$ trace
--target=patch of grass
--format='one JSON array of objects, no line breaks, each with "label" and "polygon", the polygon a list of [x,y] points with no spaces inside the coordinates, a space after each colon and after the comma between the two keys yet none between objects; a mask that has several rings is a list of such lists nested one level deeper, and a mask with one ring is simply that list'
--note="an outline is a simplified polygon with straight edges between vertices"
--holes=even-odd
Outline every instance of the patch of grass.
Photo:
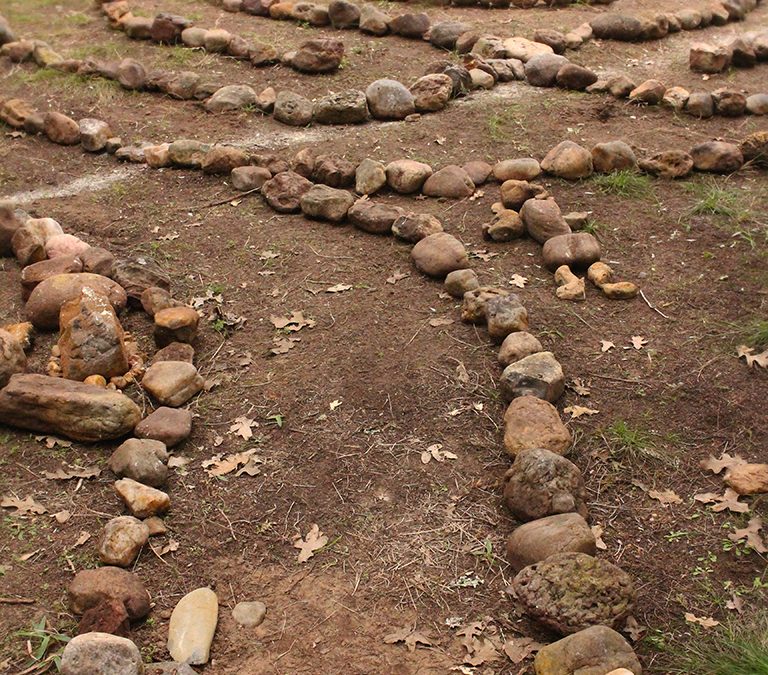
[{"label": "patch of grass", "polygon": [[764,319],[756,318],[743,324],[737,323],[727,323],[724,327],[724,332],[729,333],[735,342],[759,349],[760,348],[768,347],[768,320]]},{"label": "patch of grass", "polygon": [[606,443],[612,456],[620,460],[626,460],[632,463],[638,463],[650,461],[654,461],[664,464],[675,464],[674,459],[659,449],[653,435],[643,429],[631,427],[625,420],[617,420],[602,431],[602,437]]},{"label": "patch of grass", "polygon": [[673,654],[673,665],[667,672],[682,675],[692,673],[700,675],[768,675],[768,612],[763,610],[753,617],[742,616],[715,630],[703,632],[683,645],[679,653]]},{"label": "patch of grass", "polygon": [[29,630],[16,632],[15,636],[26,640],[29,646],[30,662],[26,664],[27,669],[23,672],[33,674],[49,672],[51,667],[55,667],[57,671],[60,670],[61,660],[61,650],[71,638],[67,635],[61,633],[54,629],[46,628],[46,617],[43,616],[38,622],[34,623]]},{"label": "patch of grass", "polygon": [[185,66],[191,63],[197,56],[194,50],[182,45],[175,45],[167,47],[166,52],[168,60],[179,66]]},{"label": "patch of grass", "polygon": [[523,125],[517,117],[517,111],[515,107],[511,106],[499,112],[492,113],[488,118],[487,123],[488,132],[491,139],[495,141],[507,141],[515,128],[520,129],[524,129]]},{"label": "patch of grass", "polygon": [[622,170],[613,173],[596,175],[593,180],[599,191],[605,194],[609,194],[632,199],[643,199],[649,197],[652,191],[651,186],[651,181],[647,175],[637,173],[631,170]]},{"label": "patch of grass", "polygon": [[746,200],[748,196],[745,192],[726,186],[727,179],[720,180],[711,178],[703,182],[693,182],[685,185],[686,190],[693,195],[696,200],[695,204],[684,213],[683,218],[699,215],[707,215],[720,216],[739,222],[743,222],[751,218],[751,204],[747,204]]}]

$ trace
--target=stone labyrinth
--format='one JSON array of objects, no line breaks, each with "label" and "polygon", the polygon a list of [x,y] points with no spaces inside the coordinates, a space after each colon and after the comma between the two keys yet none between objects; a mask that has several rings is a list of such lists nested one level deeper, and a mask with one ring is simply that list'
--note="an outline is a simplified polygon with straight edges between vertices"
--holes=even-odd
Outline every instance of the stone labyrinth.
[{"label": "stone labyrinth", "polygon": [[211,673],[535,673],[542,675],[718,672],[707,659],[725,633],[765,626],[767,453],[764,398],[768,365],[768,8],[755,0],[398,2],[207,0],[2,0],[0,22],[0,452],[2,672],[124,675]]}]

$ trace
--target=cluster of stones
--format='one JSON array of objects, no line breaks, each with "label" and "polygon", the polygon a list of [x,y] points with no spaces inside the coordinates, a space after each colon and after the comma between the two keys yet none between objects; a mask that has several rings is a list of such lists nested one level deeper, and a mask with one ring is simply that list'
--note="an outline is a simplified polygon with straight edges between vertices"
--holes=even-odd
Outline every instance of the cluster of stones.
[{"label": "cluster of stones", "polygon": [[758,33],[748,33],[734,39],[727,43],[715,45],[707,43],[697,43],[691,46],[689,58],[689,63],[691,71],[709,74],[720,73],[732,66],[736,68],[752,68],[760,62],[768,62],[768,31]]},{"label": "cluster of stones", "polygon": [[[167,533],[161,517],[171,508],[170,495],[163,491],[167,482],[169,451],[191,435],[192,412],[182,407],[203,389],[204,381],[193,362],[199,314],[170,295],[170,277],[153,262],[144,258],[121,259],[64,231],[59,223],[50,218],[32,218],[8,202],[0,205],[0,256],[14,256],[21,268],[21,290],[28,322],[0,328],[0,423],[41,433],[53,434],[84,442],[102,442],[133,435],[113,452],[107,465],[117,478],[113,488],[129,513],[107,521],[98,544],[98,556],[104,567],[78,572],[67,589],[71,611],[81,617],[77,637],[68,644],[61,661],[64,675],[80,675],[85,672],[142,673],[142,660],[135,644],[123,638],[133,622],[143,619],[150,611],[149,595],[137,575],[122,568],[132,567],[151,536]],[[171,617],[168,648],[173,658],[182,663],[206,663],[219,607],[214,592],[207,588],[194,591],[180,601]],[[148,365],[131,336],[124,331],[118,316],[130,306],[141,307],[152,320],[157,352]],[[35,331],[56,331],[60,332],[46,374],[27,373],[27,353],[33,346]],[[138,405],[121,390],[137,383],[160,406],[143,419]],[[259,607],[240,607],[240,613],[251,616]]]}]

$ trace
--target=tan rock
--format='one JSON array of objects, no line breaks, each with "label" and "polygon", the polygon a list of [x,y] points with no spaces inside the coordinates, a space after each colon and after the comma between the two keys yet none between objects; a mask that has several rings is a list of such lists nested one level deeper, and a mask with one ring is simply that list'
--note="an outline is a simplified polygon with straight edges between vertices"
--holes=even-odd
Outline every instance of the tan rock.
[{"label": "tan rock", "polygon": [[155,325],[154,330],[154,337],[158,346],[163,347],[174,342],[190,343],[196,338],[199,319],[198,311],[186,306],[178,306],[160,310],[154,314]]},{"label": "tan rock", "polygon": [[14,336],[6,330],[0,329],[0,390],[7,385],[12,375],[23,372],[26,368],[26,356],[21,342]]},{"label": "tan rock", "polygon": [[750,495],[768,493],[768,464],[748,463],[743,465],[735,466],[729,470],[725,478],[726,484],[741,495]]},{"label": "tan rock", "polygon": [[216,594],[210,588],[198,588],[182,598],[172,612],[168,630],[168,638],[167,649],[175,661],[197,665],[206,664],[209,658],[210,646],[212,642],[218,619],[218,600]]},{"label": "tan rock", "polygon": [[440,232],[426,237],[415,244],[411,252],[412,259],[419,270],[429,276],[442,278],[453,271],[470,267],[467,254],[463,244],[453,236],[444,232]]},{"label": "tan rock", "polygon": [[161,404],[172,407],[178,407],[182,405],[203,389],[204,381],[193,364],[179,361],[164,361],[155,363],[148,368],[142,381],[142,386]]},{"label": "tan rock", "polygon": [[610,299],[631,299],[635,297],[639,294],[640,290],[634,283],[625,281],[620,282],[610,283],[603,284],[601,289],[606,297]]},{"label": "tan rock", "polygon": [[164,513],[170,508],[170,497],[164,492],[142,484],[129,478],[124,478],[115,482],[114,487],[115,491],[136,518],[145,518]]},{"label": "tan rock", "polygon": [[546,172],[559,177],[571,180],[587,177],[593,173],[592,153],[581,146],[571,141],[563,141],[550,151],[541,162],[541,168]]},{"label": "tan rock", "polygon": [[149,528],[143,522],[132,516],[121,516],[112,519],[106,524],[99,545],[99,559],[103,564],[124,567],[130,566],[135,560],[142,548],[147,543],[149,536]]},{"label": "tan rock", "polygon": [[555,272],[555,280],[558,285],[556,290],[556,294],[559,299],[574,301],[581,301],[585,300],[585,283],[583,278],[580,278],[573,274],[567,265],[561,265]]},{"label": "tan rock", "polygon": [[525,331],[520,331],[509,334],[502,343],[497,358],[499,363],[505,366],[520,360],[537,352],[543,351],[543,347],[537,338],[531,334]]},{"label": "tan rock", "polygon": [[570,447],[572,440],[570,432],[561,420],[556,408],[548,402],[533,396],[522,396],[513,400],[507,408],[504,418],[505,431],[504,440],[506,451],[513,457],[522,452],[537,448],[542,448],[558,454],[566,454]]},{"label": "tan rock", "polygon": [[63,230],[58,222],[50,218],[30,218],[21,227],[16,230],[11,239],[11,247],[14,255],[22,267],[46,259],[45,246],[48,240],[54,236],[63,234]]}]

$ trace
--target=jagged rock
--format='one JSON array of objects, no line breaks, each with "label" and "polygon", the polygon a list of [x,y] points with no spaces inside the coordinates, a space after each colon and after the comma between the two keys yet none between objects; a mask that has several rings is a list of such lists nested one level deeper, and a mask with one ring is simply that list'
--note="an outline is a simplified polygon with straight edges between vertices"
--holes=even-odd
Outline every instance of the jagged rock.
[{"label": "jagged rock", "polygon": [[688,176],[693,169],[693,159],[689,154],[683,151],[675,150],[671,150],[655,154],[648,159],[640,160],[639,164],[639,168],[651,174],[665,178],[682,178]]},{"label": "jagged rock", "polygon": [[300,199],[313,185],[309,180],[292,171],[282,171],[261,186],[262,194],[269,205],[275,210],[281,213],[291,213],[300,211]]},{"label": "jagged rock", "polygon": [[68,604],[74,614],[79,615],[107,600],[117,600],[124,606],[130,619],[134,621],[144,618],[150,611],[150,597],[144,585],[136,574],[117,567],[109,566],[93,569],[88,569],[78,572],[67,587]]},{"label": "jagged rock", "polygon": [[516,294],[507,294],[507,295],[494,297],[487,300],[485,310],[488,333],[492,340],[500,342],[509,334],[519,331],[524,331],[528,329],[528,314]]},{"label": "jagged rock", "polygon": [[442,225],[436,217],[426,213],[416,213],[410,212],[398,216],[392,225],[392,232],[395,236],[408,242],[415,243],[426,237],[443,231]]},{"label": "jagged rock", "polygon": [[344,45],[342,41],[334,38],[316,38],[305,41],[296,51],[284,56],[285,60],[295,69],[305,73],[325,73],[334,71],[338,69],[344,56]]},{"label": "jagged rock", "polygon": [[535,448],[518,453],[511,468],[505,473],[503,494],[505,503],[516,519],[523,521],[534,520],[556,514],[575,512],[586,519],[588,514],[586,504],[586,490],[581,472],[573,463],[560,455],[545,449]]},{"label": "jagged rock", "polygon": [[80,142],[84,150],[91,152],[101,152],[106,146],[107,140],[113,135],[110,126],[105,122],[101,120],[90,118],[84,118],[79,121]]},{"label": "jagged rock", "polygon": [[338,155],[317,155],[312,172],[312,179],[316,182],[335,188],[350,187],[355,183],[356,166],[354,163]]},{"label": "jagged rock", "polygon": [[164,513],[170,508],[170,498],[166,493],[128,478],[123,478],[114,483],[115,491],[136,518],[145,518]]},{"label": "jagged rock", "polygon": [[142,294],[148,287],[158,287],[166,290],[170,288],[170,275],[150,258],[137,257],[132,259],[120,259],[114,264],[112,279],[123,288],[128,297],[134,304],[139,305]]},{"label": "jagged rock", "polygon": [[324,185],[315,185],[301,196],[300,203],[302,212],[308,217],[335,222],[341,222],[346,217],[347,213],[355,201],[353,196],[348,191],[334,188]]}]

